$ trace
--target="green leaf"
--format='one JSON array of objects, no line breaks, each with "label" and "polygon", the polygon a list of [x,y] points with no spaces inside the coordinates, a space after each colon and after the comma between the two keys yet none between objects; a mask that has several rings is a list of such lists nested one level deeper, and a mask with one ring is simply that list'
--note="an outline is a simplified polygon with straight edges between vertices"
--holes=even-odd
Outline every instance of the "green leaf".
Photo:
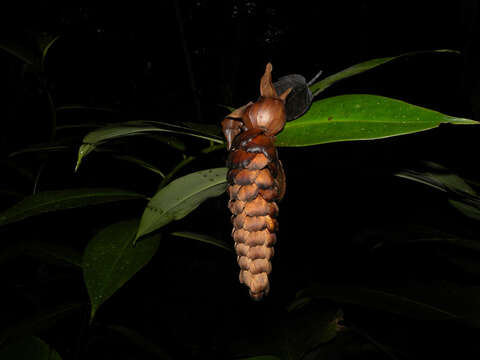
[{"label": "green leaf", "polygon": [[232,252],[233,250],[232,246],[230,246],[223,241],[208,235],[185,231],[183,231],[178,232],[174,232],[170,234],[172,235],[189,239],[197,240],[201,242],[207,243],[221,248],[226,250]]},{"label": "green leaf", "polygon": [[329,76],[321,80],[310,86],[313,96],[315,96],[322,92],[333,84],[340,80],[354,76],[379,66],[396,59],[403,57],[415,55],[419,54],[432,53],[455,53],[460,54],[460,51],[445,49],[440,50],[426,51],[411,52],[403,54],[397,56],[380,58],[370,60],[354,65],[339,72]]},{"label": "green leaf", "polygon": [[9,154],[8,157],[14,157],[19,155],[32,153],[47,152],[65,151],[73,149],[72,148],[72,146],[59,144],[38,144],[33,146],[17,150]]},{"label": "green leaf", "polygon": [[449,203],[464,215],[475,220],[480,220],[480,199],[475,190],[471,188],[465,180],[459,176],[453,173],[446,168],[438,164],[431,162],[424,162],[428,170],[418,171],[407,169],[403,170],[395,174],[396,176],[423,184],[444,192],[449,195]]},{"label": "green leaf", "polygon": [[418,182],[444,192],[450,191],[459,194],[463,194],[476,195],[476,192],[469,186],[465,180],[441,165],[433,162],[422,162],[426,170],[418,170],[405,169],[395,174],[395,176]]},{"label": "green leaf", "polygon": [[141,269],[149,262],[158,249],[160,238],[159,234],[145,238],[142,242],[134,246],[133,241],[138,225],[138,219],[116,223],[105,228],[95,235],[88,244],[84,254],[82,264],[85,282],[91,302],[91,314],[90,321],[92,321],[99,307]]},{"label": "green leaf", "polygon": [[160,347],[154,342],[144,337],[143,335],[136,331],[126,327],[118,325],[108,325],[107,328],[116,332],[121,335],[127,340],[131,342],[132,344],[137,346],[144,351],[153,355],[157,358],[163,360],[169,360],[173,358],[164,350]]},{"label": "green leaf", "polygon": [[108,141],[128,136],[150,134],[160,132],[172,133],[186,135],[203,139],[218,143],[223,144],[223,140],[220,136],[212,135],[211,132],[211,128],[202,132],[198,126],[196,128],[185,126],[181,126],[162,122],[148,121],[131,121],[129,122],[107,126],[94,130],[86,135],[83,140],[83,143],[80,147],[77,161],[76,170],[77,170],[83,158],[94,149],[98,146]]},{"label": "green leaf", "polygon": [[19,221],[39,214],[61,210],[100,204],[124,200],[139,199],[144,199],[146,196],[133,192],[119,189],[105,188],[82,188],[76,189],[38,192],[40,193],[26,197],[15,205],[0,214],[0,226]]},{"label": "green leaf", "polygon": [[126,161],[135,164],[153,172],[160,176],[160,177],[165,178],[165,176],[163,172],[156,166],[145,161],[132,156],[124,155],[113,155],[113,157],[117,159]]},{"label": "green leaf", "polygon": [[425,303],[417,299],[422,297],[424,293],[433,292],[433,290],[425,288],[414,289],[416,292],[415,297],[409,297],[402,295],[402,292],[414,292],[410,289],[383,290],[377,289],[372,289],[355,285],[325,285],[321,284],[301,291],[298,295],[299,298],[308,297],[327,299],[340,303],[356,304],[378,310],[406,316],[419,319],[430,320],[443,320],[456,318],[458,314],[440,306],[433,305],[429,303]]},{"label": "green leaf", "polygon": [[218,196],[225,192],[227,185],[226,175],[228,170],[227,168],[214,168],[189,174],[173,181],[156,193],[154,197],[150,200],[142,216],[139,228],[135,240],[142,236],[158,229],[166,225],[172,221],[181,219],[197,208],[202,202],[209,198]]},{"label": "green leaf", "polygon": [[293,147],[308,146],[326,143],[345,141],[378,139],[419,132],[437,127],[444,123],[478,125],[476,121],[448,116],[435,111],[410,104],[402,101],[375,95],[345,95],[329,98],[314,102],[308,112],[303,116],[295,121],[287,122],[283,131],[277,136],[276,145]]},{"label": "green leaf", "polygon": [[0,44],[0,48],[12,55],[26,64],[31,65],[39,62],[39,58],[35,52],[31,49],[26,46],[23,46],[18,43],[12,41],[4,40]]},{"label": "green leaf", "polygon": [[40,339],[32,336],[24,339],[13,344],[9,345],[0,351],[0,359],[5,360],[61,360],[60,355],[50,346],[44,342]]},{"label": "green leaf", "polygon": [[37,38],[36,40],[37,46],[41,54],[41,65],[44,69],[45,61],[48,52],[51,47],[60,37],[61,36],[55,36],[44,32],[42,33],[37,34]]},{"label": "green leaf", "polygon": [[476,197],[469,197],[471,198],[455,199],[450,199],[448,200],[450,204],[463,214],[468,217],[475,220],[480,220],[480,198]]},{"label": "green leaf", "polygon": [[7,327],[0,332],[0,346],[8,340],[10,342],[16,339],[34,334],[41,330],[47,329],[51,326],[58,320],[71,313],[71,312],[79,310],[85,306],[85,303],[68,303],[70,304],[60,305],[50,309],[44,309],[40,310],[39,314],[31,316],[19,322]]}]

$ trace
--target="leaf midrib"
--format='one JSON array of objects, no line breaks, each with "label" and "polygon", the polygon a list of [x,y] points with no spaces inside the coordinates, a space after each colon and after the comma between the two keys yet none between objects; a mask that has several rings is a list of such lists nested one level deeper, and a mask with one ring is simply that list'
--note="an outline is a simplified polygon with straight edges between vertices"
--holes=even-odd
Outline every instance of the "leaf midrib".
[{"label": "leaf midrib", "polygon": [[[352,123],[374,123],[395,124],[400,124],[405,123],[405,125],[412,125],[412,122],[409,122],[409,120],[403,121],[381,121],[365,119],[361,120],[349,120],[351,119],[343,120],[330,120],[327,119],[323,120],[305,120],[301,123],[297,123],[293,122],[285,127],[285,130],[296,127],[306,127],[310,125],[324,124],[335,123],[343,123],[347,124]],[[435,125],[443,122],[433,121],[421,121],[423,120],[417,121],[413,124],[430,124]],[[447,117],[446,120],[455,121],[459,121],[456,119]]]}]

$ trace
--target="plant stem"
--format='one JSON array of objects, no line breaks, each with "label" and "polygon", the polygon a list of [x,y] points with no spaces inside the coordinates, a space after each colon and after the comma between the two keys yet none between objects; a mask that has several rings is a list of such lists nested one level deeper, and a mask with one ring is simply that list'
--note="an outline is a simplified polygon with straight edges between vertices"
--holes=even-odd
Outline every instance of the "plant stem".
[{"label": "plant stem", "polygon": [[190,54],[188,50],[188,46],[185,34],[181,12],[178,0],[173,0],[176,16],[181,44],[183,49],[186,64],[190,82],[190,86],[192,91],[193,99],[195,105],[197,116],[197,121],[201,122],[202,118],[202,114],[201,110],[200,101],[198,97],[192,63]]}]

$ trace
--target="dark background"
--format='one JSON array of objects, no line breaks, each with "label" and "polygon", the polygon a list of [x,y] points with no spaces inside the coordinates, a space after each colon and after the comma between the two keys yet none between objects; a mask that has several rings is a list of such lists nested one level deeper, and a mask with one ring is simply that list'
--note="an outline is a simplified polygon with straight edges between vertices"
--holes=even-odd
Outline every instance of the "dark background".
[{"label": "dark background", "polygon": [[[49,111],[42,86],[47,86],[56,107],[72,104],[110,108],[116,112],[81,111],[77,112],[57,111],[57,125],[94,122],[111,123],[128,120],[191,121],[218,125],[227,112],[220,105],[239,106],[257,98],[259,80],[268,61],[272,62],[274,79],[295,72],[309,79],[322,69],[325,77],[361,61],[419,50],[456,49],[462,54],[425,54],[406,57],[337,84],[322,93],[319,98],[352,93],[376,94],[396,98],[458,117],[480,120],[480,80],[478,71],[480,43],[477,1],[417,2],[335,1],[326,2],[230,1],[157,1],[157,7],[71,8],[29,8],[1,12],[1,38],[28,45],[40,33],[60,35],[47,55],[44,74],[29,73],[18,59],[0,52],[0,86],[2,90],[0,149],[2,158],[21,148],[50,140]],[[264,337],[296,292],[315,281],[335,283],[342,282],[377,285],[454,280],[463,284],[478,284],[478,276],[467,275],[443,261],[438,252],[419,247],[388,250],[373,257],[366,246],[387,233],[400,233],[414,223],[478,236],[478,225],[456,213],[437,192],[392,176],[398,169],[416,167],[421,160],[435,161],[464,176],[478,179],[477,154],[479,130],[444,126],[429,132],[372,142],[355,142],[279,150],[287,175],[287,194],[280,206],[280,233],[273,265],[272,292],[262,303],[253,303],[238,281],[235,257],[201,243],[166,236],[152,262],[103,305],[92,328],[85,330],[85,315],[72,316],[44,333],[65,358],[138,358],[134,349],[109,333],[104,326],[115,322],[136,329],[180,358],[231,358],[228,342],[237,334],[253,331]],[[80,273],[22,258],[2,265],[5,294],[2,315],[6,324],[66,299],[87,300]],[[44,162],[39,191],[90,186],[115,186],[153,195],[159,180],[145,170],[132,168],[101,153],[90,154],[79,173],[73,173],[77,147],[70,151],[18,159],[35,173]],[[143,203],[104,206],[39,217],[0,232],[5,243],[19,238],[44,237],[54,242],[66,241],[80,252],[94,233],[110,223],[142,215]],[[443,331],[430,324],[415,324],[342,306],[346,320],[367,323],[375,331],[397,339],[409,357],[463,354],[474,349],[474,330]],[[201,231],[230,242],[230,223],[225,196],[207,202],[188,217],[169,226],[169,230]],[[180,161],[182,156],[151,141],[133,138],[119,146],[120,151],[141,156],[168,169]],[[2,170],[0,182],[4,187],[25,194],[32,193],[27,184],[9,170]],[[225,164],[226,153],[220,151],[199,159],[182,173]],[[205,143],[188,140],[186,154],[195,154]],[[77,146],[87,131],[71,133]],[[0,204],[3,210],[16,201],[5,197]]]}]

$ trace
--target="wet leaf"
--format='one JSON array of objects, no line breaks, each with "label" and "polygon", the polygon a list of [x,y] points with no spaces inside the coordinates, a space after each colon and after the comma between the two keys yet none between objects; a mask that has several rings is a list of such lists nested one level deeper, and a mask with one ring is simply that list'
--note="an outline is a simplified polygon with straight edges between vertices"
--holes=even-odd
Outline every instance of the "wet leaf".
[{"label": "wet leaf", "polygon": [[138,226],[138,219],[116,223],[105,228],[95,235],[88,244],[84,254],[82,264],[85,282],[91,302],[91,312],[90,321],[92,321],[99,307],[141,269],[149,262],[156,252],[158,248],[160,239],[160,235],[148,236],[141,242],[134,247],[133,242]]},{"label": "wet leaf", "polygon": [[181,219],[197,208],[201,203],[209,198],[218,196],[225,192],[227,185],[226,175],[228,170],[227,168],[216,168],[195,172],[179,178],[173,181],[158,191],[155,195],[149,202],[142,216],[139,228],[135,240],[142,236],[158,229],[166,225],[172,221]]}]

